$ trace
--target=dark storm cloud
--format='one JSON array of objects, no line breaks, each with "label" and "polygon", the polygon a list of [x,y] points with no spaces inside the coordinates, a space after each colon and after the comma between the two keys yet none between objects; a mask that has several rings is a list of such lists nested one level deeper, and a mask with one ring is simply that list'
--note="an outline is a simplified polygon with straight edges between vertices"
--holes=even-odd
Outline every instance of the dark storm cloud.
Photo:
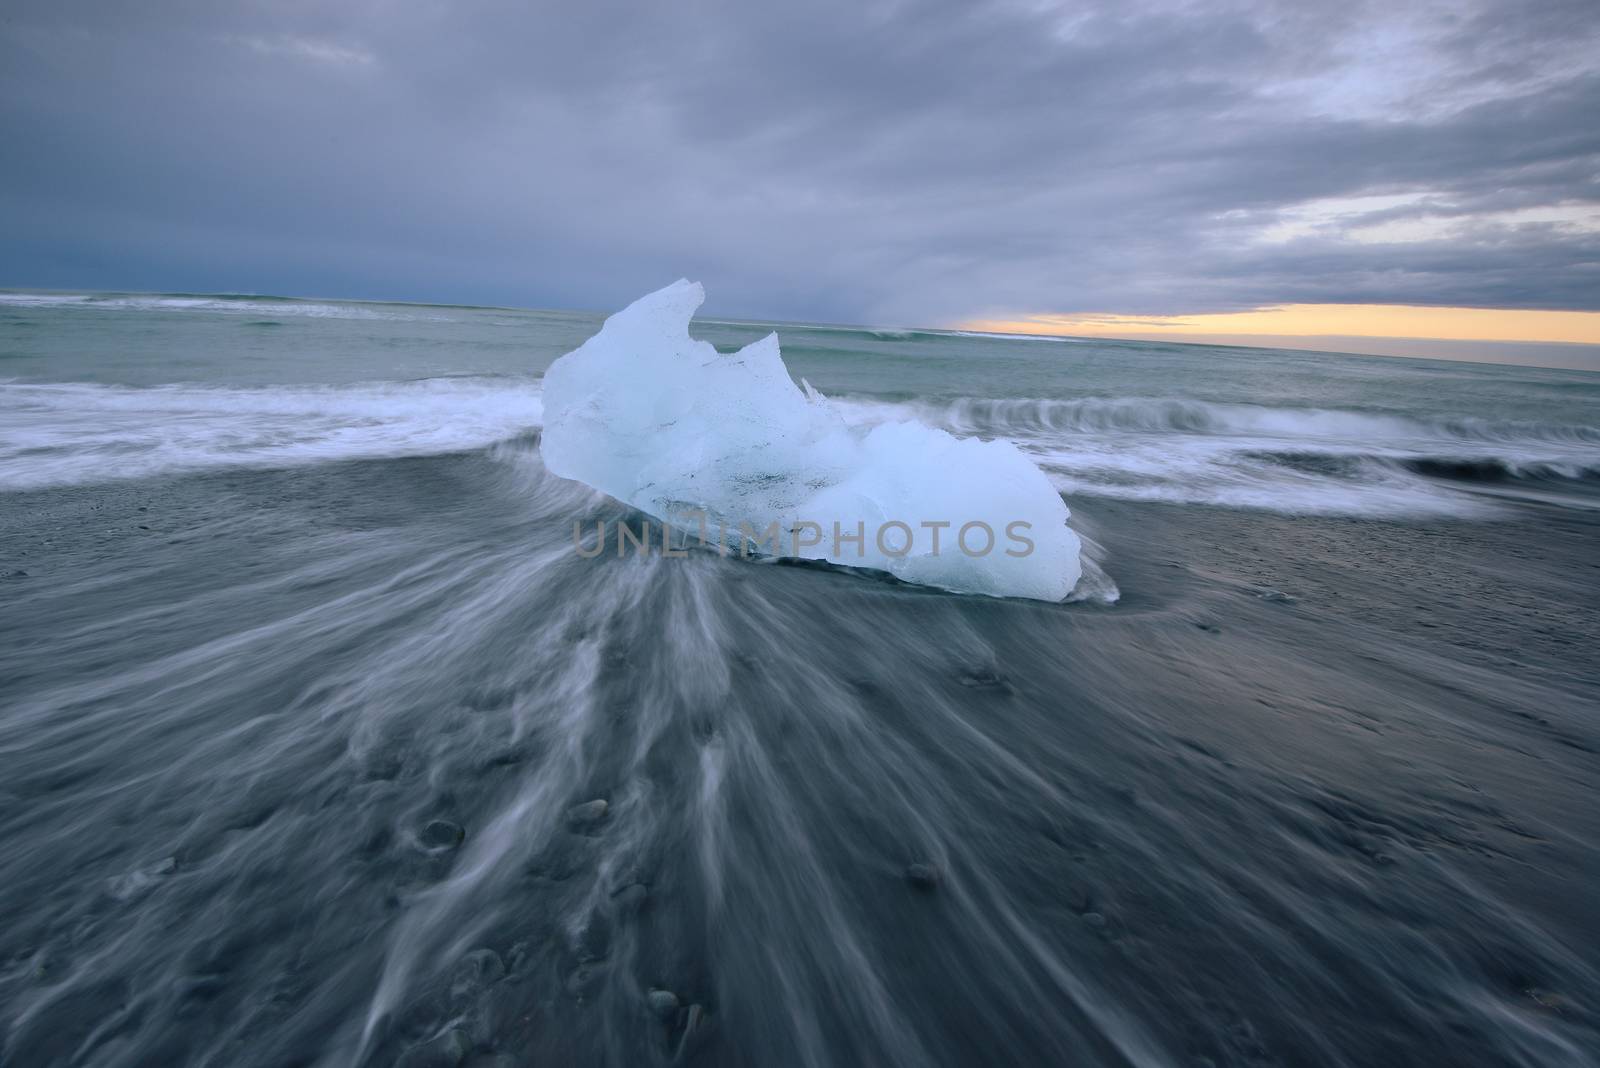
[{"label": "dark storm cloud", "polygon": [[365,3],[12,4],[0,24],[0,285],[269,291],[609,308],[682,274],[703,278],[722,314],[923,323],[1031,311],[1198,312],[1291,300],[1600,309],[1600,8],[1592,3],[1156,3],[1089,6],[1040,3],[579,4]]}]

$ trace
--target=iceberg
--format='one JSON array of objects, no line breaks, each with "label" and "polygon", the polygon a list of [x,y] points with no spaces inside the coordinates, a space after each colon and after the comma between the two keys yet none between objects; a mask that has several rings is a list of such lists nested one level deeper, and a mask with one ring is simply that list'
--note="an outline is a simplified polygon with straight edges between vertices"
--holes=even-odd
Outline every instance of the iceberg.
[{"label": "iceberg", "polygon": [[857,428],[808,383],[790,379],[774,332],[727,356],[688,334],[689,323],[705,297],[701,285],[683,279],[641,299],[607,319],[599,333],[549,366],[543,381],[544,424],[540,447],[546,467],[557,476],[580,481],[725,551],[813,559],[888,572],[904,580],[953,591],[1060,601],[1072,592],[1082,574],[1080,539],[1068,525],[1069,509],[1042,471],[1010,441],[963,438],[909,420]]}]

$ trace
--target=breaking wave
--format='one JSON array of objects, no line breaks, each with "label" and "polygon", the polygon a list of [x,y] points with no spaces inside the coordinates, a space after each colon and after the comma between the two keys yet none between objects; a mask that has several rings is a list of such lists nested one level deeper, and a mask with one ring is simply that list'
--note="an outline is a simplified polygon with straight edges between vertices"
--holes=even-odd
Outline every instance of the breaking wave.
[{"label": "breaking wave", "polygon": [[481,448],[538,428],[543,417],[540,390],[536,380],[483,376],[337,386],[222,388],[190,386],[131,387],[94,384],[0,384],[0,491],[151,476],[162,473],[227,466],[282,466],[339,460],[434,454]]},{"label": "breaking wave", "polygon": [[[961,436],[1012,440],[1039,465],[1065,495],[1219,505],[1301,514],[1386,516],[1489,516],[1508,493],[1591,506],[1600,483],[1600,426],[1132,397],[898,399],[834,394],[829,401],[843,420],[860,428],[911,420]],[[444,453],[482,448],[538,430],[543,421],[542,384],[538,377],[482,375],[336,386],[223,387],[183,385],[135,386],[0,381],[0,492],[104,481],[229,466],[273,466]]]},{"label": "breaking wave", "polygon": [[1257,433],[1291,437],[1427,439],[1512,443],[1564,443],[1600,446],[1600,428],[1515,421],[1499,422],[1470,418],[1420,419],[1406,416],[1341,410],[1280,408],[1157,398],[998,399],[963,398],[951,403],[941,412],[945,421],[979,431],[1032,433],[1042,431],[1127,431],[1205,433]]},{"label": "breaking wave", "polygon": [[170,294],[52,293],[0,292],[0,307],[169,312],[205,312],[236,315],[300,317],[373,321],[425,322],[452,322],[454,318],[441,312],[425,311],[413,305],[391,306],[378,303],[306,300],[286,297]]},{"label": "breaking wave", "polygon": [[1447,416],[1418,417],[1367,411],[1277,407],[1158,398],[1092,398],[960,398],[943,403],[855,398],[840,401],[853,419],[867,424],[914,416],[962,435],[1010,438],[1036,457],[1063,493],[1243,507],[1292,513],[1388,516],[1485,515],[1495,507],[1480,491],[1491,487],[1537,489],[1584,487],[1600,478],[1600,427]]},{"label": "breaking wave", "polygon": [[984,331],[953,330],[947,332],[953,336],[980,339],[996,339],[1073,344],[1085,344],[1085,339],[1081,338],[1047,334],[1003,333]]}]

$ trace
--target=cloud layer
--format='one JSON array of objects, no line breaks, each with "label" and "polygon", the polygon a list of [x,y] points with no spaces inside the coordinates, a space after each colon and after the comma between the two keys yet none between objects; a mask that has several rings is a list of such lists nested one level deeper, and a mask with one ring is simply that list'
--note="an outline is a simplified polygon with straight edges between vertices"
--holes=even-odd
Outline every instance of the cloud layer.
[{"label": "cloud layer", "polygon": [[1600,310],[1600,7],[1589,0],[1313,4],[1174,0],[1094,6],[1040,2],[586,3],[85,3],[20,0],[0,23],[0,285],[230,290],[609,308],[682,274],[704,279],[718,314],[919,324],[1043,312],[1196,313],[1287,302],[1406,303]]}]

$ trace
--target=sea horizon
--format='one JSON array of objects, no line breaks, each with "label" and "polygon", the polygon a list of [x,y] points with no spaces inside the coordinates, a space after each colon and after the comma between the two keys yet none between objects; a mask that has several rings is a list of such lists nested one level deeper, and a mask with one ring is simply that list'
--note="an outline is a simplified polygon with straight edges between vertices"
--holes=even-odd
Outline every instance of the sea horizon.
[{"label": "sea horizon", "polygon": [[[703,321],[741,324],[960,335],[973,334],[999,338],[1071,342],[1106,341],[1309,352],[1335,356],[1372,356],[1445,362],[1492,363],[1600,373],[1600,346],[1579,342],[1513,342],[1431,339],[1375,336],[1369,339],[1281,335],[1252,340],[1243,338],[1203,340],[1169,337],[1024,333],[970,329],[958,325],[928,326],[714,316]],[[599,309],[367,297],[350,297],[243,291],[208,291],[63,288],[2,286],[0,294],[66,296],[208,298],[388,305],[479,310],[567,312],[604,318],[608,313]],[[1391,351],[1350,347],[1321,347],[1309,343],[1317,340],[1364,342],[1376,347],[1388,346]],[[1433,352],[1397,352],[1403,347],[1430,348]]]}]

